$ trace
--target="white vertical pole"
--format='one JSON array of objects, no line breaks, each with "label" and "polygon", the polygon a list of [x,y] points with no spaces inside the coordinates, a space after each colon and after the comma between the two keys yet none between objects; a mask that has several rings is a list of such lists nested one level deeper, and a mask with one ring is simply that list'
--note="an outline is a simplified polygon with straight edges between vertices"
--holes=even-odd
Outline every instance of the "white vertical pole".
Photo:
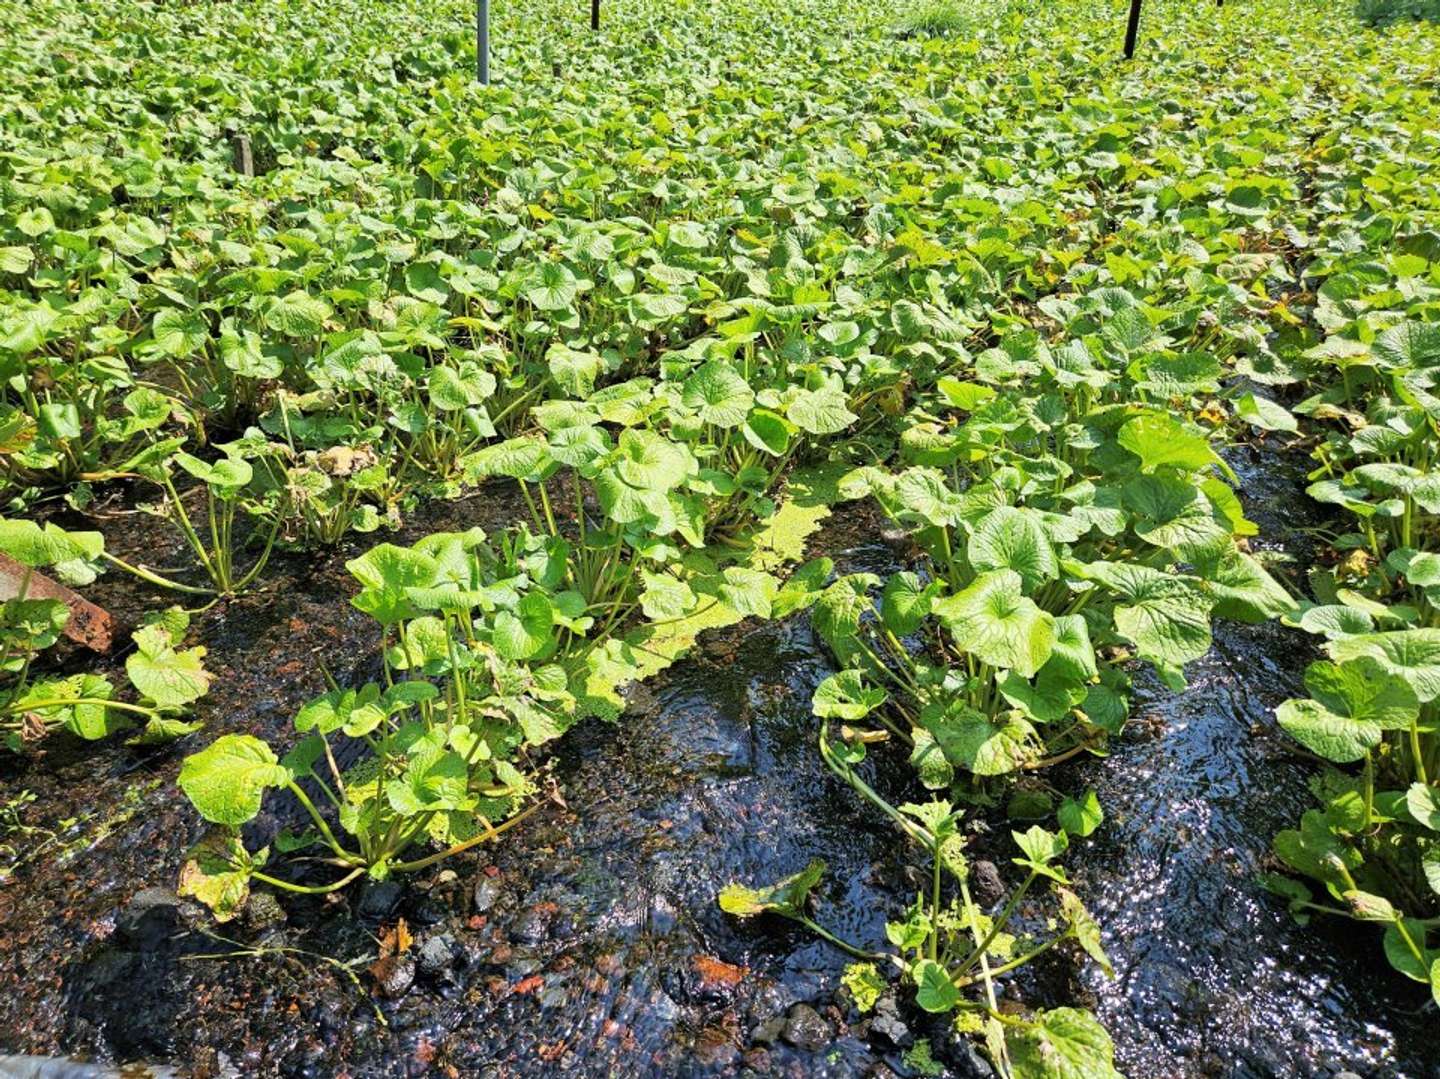
[{"label": "white vertical pole", "polygon": [[477,70],[478,80],[481,85],[490,85],[489,66],[489,0],[476,0],[476,26]]}]

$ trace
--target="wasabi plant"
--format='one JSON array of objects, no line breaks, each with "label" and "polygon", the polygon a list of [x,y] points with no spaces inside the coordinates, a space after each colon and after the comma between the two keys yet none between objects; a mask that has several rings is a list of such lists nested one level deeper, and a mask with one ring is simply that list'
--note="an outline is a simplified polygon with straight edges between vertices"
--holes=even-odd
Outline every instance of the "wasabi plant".
[{"label": "wasabi plant", "polygon": [[36,676],[30,664],[39,652],[53,644],[66,623],[68,611],[59,601],[15,599],[0,605],[0,648],[4,649],[0,670],[15,677],[0,690],[0,729],[7,748],[20,753],[61,729],[87,740],[99,740],[143,722],[143,728],[130,740],[134,744],[164,742],[198,730],[202,723],[184,718],[191,705],[208,691],[213,675],[203,667],[204,646],[181,648],[189,618],[175,608],[138,629],[133,636],[134,651],[125,661],[125,672],[135,699],[120,698],[112,681],[103,675],[88,673],[59,676]]},{"label": "wasabi plant", "polygon": [[[299,740],[281,757],[259,738],[229,733],[184,761],[179,784],[204,819],[216,826],[193,850],[181,875],[181,889],[208,904],[223,921],[244,904],[252,880],[290,892],[324,894],[357,880],[419,870],[503,833],[524,817],[538,785],[529,753],[561,734],[573,720],[576,703],[569,684],[582,667],[585,634],[591,624],[575,601],[550,589],[558,582],[559,565],[534,544],[489,543],[479,529],[464,533],[437,533],[406,549],[383,543],[346,565],[362,587],[351,603],[380,623],[383,682],[332,690],[302,707],[293,720]],[[273,840],[277,854],[315,848],[309,859],[329,874],[312,883],[266,873],[271,847],[247,851],[238,830],[258,814],[267,790],[284,790],[298,802],[311,826],[299,835],[284,833]]]},{"label": "wasabi plant", "polygon": [[[143,473],[163,490],[163,499],[152,511],[170,521],[177,528],[193,556],[210,581],[215,595],[227,598],[245,590],[264,570],[279,531],[278,521],[270,525],[263,538],[261,550],[253,556],[248,567],[237,564],[243,542],[235,526],[246,514],[245,493],[254,480],[254,470],[240,443],[221,448],[226,455],[216,461],[205,461],[182,450],[146,468]],[[175,467],[198,482],[182,494],[175,484]],[[199,494],[204,506],[203,516],[185,507],[190,494]],[[167,580],[165,586],[190,591],[195,589]]]},{"label": "wasabi plant", "polygon": [[[996,980],[1055,948],[1073,941],[1107,973],[1113,973],[1100,941],[1099,927],[1072,890],[1057,861],[1069,845],[1066,831],[1050,832],[1037,825],[1012,835],[1023,856],[1013,859],[1025,876],[994,914],[986,914],[971,897],[965,839],[958,828],[963,815],[947,800],[892,806],[858,775],[855,769],[867,755],[863,741],[833,743],[827,722],[822,722],[818,747],[827,765],[930,857],[929,887],[921,890],[900,921],[887,922],[886,937],[894,952],[872,953],[835,935],[810,916],[807,907],[826,867],[816,860],[800,873],[763,889],[731,884],[719,894],[721,909],[741,919],[772,913],[798,922],[858,960],[848,968],[844,981],[861,1011],[870,1010],[887,982],[882,970],[902,977],[925,1012],[956,1015],[957,1026],[983,1034],[993,1059],[1017,1077],[1043,1076],[1057,1055],[1083,1076],[1116,1076],[1110,1040],[1100,1025],[1084,1011],[1062,1008],[1019,1017],[999,1009]],[[1011,931],[1020,902],[1039,887],[1049,888],[1065,928],[1043,940],[1026,940]]]},{"label": "wasabi plant", "polygon": [[86,673],[58,676],[42,672],[35,662],[59,641],[72,615],[64,601],[30,596],[31,573],[42,568],[74,586],[94,580],[94,561],[102,550],[99,534],[71,533],[49,524],[43,528],[30,521],[0,520],[0,550],[27,568],[14,597],[0,603],[0,734],[11,751],[30,749],[61,728],[86,740],[96,740],[143,722],[143,729],[131,741],[148,743],[168,740],[199,729],[200,723],[183,718],[191,705],[208,691],[212,676],[203,666],[205,647],[181,648],[189,626],[188,615],[176,608],[150,617],[133,635],[134,652],[126,658],[125,669],[134,699],[117,697],[115,684],[102,674]]}]

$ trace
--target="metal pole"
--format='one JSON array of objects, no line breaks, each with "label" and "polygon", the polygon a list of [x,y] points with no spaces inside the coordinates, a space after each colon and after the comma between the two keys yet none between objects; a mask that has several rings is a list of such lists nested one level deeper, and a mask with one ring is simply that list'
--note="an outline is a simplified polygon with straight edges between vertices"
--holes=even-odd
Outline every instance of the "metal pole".
[{"label": "metal pole", "polygon": [[1133,57],[1137,36],[1142,0],[1131,0],[1124,47],[1124,55],[1127,60]]},{"label": "metal pole", "polygon": [[600,0],[591,0],[591,27],[592,31],[598,31],[600,28]]},{"label": "metal pole", "polygon": [[481,85],[490,85],[489,64],[489,0],[476,0],[476,26],[477,72],[478,80]]}]

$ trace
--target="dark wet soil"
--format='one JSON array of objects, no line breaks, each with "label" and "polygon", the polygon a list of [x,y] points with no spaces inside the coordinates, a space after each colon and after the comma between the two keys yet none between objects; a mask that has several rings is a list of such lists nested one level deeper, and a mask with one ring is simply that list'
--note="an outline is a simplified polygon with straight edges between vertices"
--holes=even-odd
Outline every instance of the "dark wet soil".
[{"label": "dark wet soil", "polygon": [[[561,740],[554,764],[565,805],[551,804],[496,846],[461,856],[405,883],[353,890],[332,901],[254,901],[244,918],[221,928],[172,893],[182,854],[201,829],[173,782],[180,757],[221,731],[246,730],[286,744],[294,707],[322,689],[319,660],[344,681],[367,677],[374,636],[370,621],[349,608],[344,559],[369,541],[320,558],[281,557],[263,590],[196,620],[218,678],[203,711],[209,728],[189,745],[143,750],[53,742],[42,759],[0,758],[0,805],[27,789],[38,797],[21,815],[31,825],[82,817],[55,840],[33,839],[35,855],[0,890],[0,1051],[173,1064],[188,1075],[404,1076],[695,1075],[909,1075],[900,1050],[929,1035],[952,1076],[987,1074],[964,1045],[905,1007],[894,1023],[866,1023],[838,988],[846,958],[802,931],[772,921],[738,924],[720,913],[713,897],[731,879],[765,883],[820,857],[830,864],[818,911],[824,923],[862,944],[881,945],[884,925],[912,893],[908,852],[895,833],[825,771],[814,749],[809,692],[831,669],[803,618],[706,633],[695,653],[636,691],[620,723],[586,722]],[[1063,1004],[1079,990],[1111,1029],[1122,1069],[1132,1076],[1440,1076],[1434,1011],[1418,1012],[1424,996],[1379,964],[1377,942],[1351,925],[1300,927],[1254,883],[1273,833],[1300,814],[1311,769],[1276,736],[1268,710],[1294,690],[1309,654],[1294,636],[1276,627],[1228,627],[1180,696],[1141,680],[1134,722],[1108,759],[1073,764],[1046,778],[1068,791],[1097,786],[1108,821],[1066,859],[1081,894],[1100,917],[1118,976],[1111,982],[1058,958],[1022,988],[1032,1003]],[[849,570],[888,571],[910,554],[870,512],[847,507],[811,543]],[[1305,507],[1294,473],[1243,461],[1249,505],[1265,535],[1299,547]],[[510,524],[516,507],[494,492],[419,515],[410,531]],[[125,521],[112,530],[112,544],[163,563],[161,535]],[[403,917],[414,942],[398,959],[371,970],[379,946]],[[133,619],[129,583],[111,578],[91,591]],[[289,821],[294,808],[277,797],[257,825],[257,838]],[[880,756],[875,782],[900,794],[907,774]]]}]

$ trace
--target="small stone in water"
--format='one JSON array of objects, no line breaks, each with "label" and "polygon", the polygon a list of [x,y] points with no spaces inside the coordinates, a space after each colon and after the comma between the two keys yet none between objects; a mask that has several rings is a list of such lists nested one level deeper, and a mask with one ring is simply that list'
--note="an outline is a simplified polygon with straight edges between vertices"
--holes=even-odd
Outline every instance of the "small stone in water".
[{"label": "small stone in water", "polygon": [[180,922],[179,909],[181,902],[172,890],[156,887],[142,889],[133,897],[117,919],[116,929],[118,938],[138,950],[147,951],[157,947],[174,933]]},{"label": "small stone in water", "polygon": [[784,1040],[797,1048],[813,1051],[817,1051],[830,1043],[833,1038],[833,1032],[829,1024],[809,1005],[801,1003],[791,1008],[784,1026],[783,1033]]},{"label": "small stone in water", "polygon": [[886,993],[877,1001],[870,1029],[882,1035],[899,1048],[906,1048],[913,1039],[910,1031],[901,1018],[896,996],[892,993]]},{"label": "small stone in water", "polygon": [[983,906],[989,906],[999,902],[1006,894],[997,868],[993,862],[986,860],[978,860],[971,865],[971,879],[976,901]]},{"label": "small stone in water", "polygon": [[456,945],[454,938],[448,932],[428,937],[419,948],[419,966],[425,973],[436,974],[448,972],[454,964]]},{"label": "small stone in water", "polygon": [[768,1046],[774,1044],[781,1036],[785,1029],[787,1020],[784,1015],[771,1018],[755,1027],[751,1034],[751,1042],[757,1045]]},{"label": "small stone in water", "polygon": [[416,963],[409,955],[392,958],[380,971],[376,972],[379,988],[385,996],[395,998],[404,994],[414,982],[416,971]]},{"label": "small stone in water", "polygon": [[391,913],[400,900],[403,890],[401,885],[393,881],[367,882],[362,892],[356,913],[361,919],[378,921]]},{"label": "small stone in water", "polygon": [[252,932],[258,933],[277,928],[287,922],[286,914],[275,896],[265,890],[252,893],[244,909],[244,919],[246,927]]},{"label": "small stone in water", "polygon": [[477,913],[486,913],[491,909],[501,892],[500,883],[493,877],[483,877],[476,885],[474,889],[474,908]]}]

